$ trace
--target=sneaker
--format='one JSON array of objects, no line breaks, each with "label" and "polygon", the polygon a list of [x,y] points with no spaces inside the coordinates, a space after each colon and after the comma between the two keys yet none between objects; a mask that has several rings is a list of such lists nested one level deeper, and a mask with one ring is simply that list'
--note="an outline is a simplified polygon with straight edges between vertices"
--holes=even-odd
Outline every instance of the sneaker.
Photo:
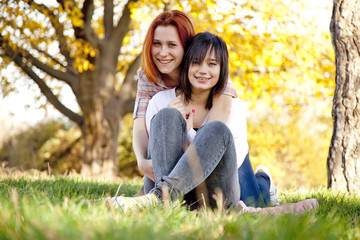
[{"label": "sneaker", "polygon": [[115,209],[119,208],[126,211],[126,210],[133,209],[143,208],[147,207],[156,206],[159,201],[155,194],[146,194],[146,195],[135,197],[126,197],[122,196],[112,197],[108,197],[104,199],[105,202],[108,207],[114,207]]},{"label": "sneaker", "polygon": [[267,167],[263,165],[259,165],[256,169],[255,171],[255,175],[258,171],[261,171],[268,175],[270,179],[270,190],[269,188],[270,196],[270,203],[272,206],[276,206],[280,205],[279,196],[277,192],[277,190],[274,184],[270,171]]}]

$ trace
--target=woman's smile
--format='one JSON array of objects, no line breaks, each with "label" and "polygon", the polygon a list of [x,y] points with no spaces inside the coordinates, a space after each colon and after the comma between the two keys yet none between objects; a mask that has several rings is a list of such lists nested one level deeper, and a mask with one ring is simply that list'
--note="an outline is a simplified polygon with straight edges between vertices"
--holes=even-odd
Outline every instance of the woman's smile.
[{"label": "woman's smile", "polygon": [[153,44],[151,50],[152,57],[155,64],[161,74],[166,74],[173,78],[173,79],[177,79],[180,70],[180,66],[184,53],[184,49],[182,45],[175,26],[169,25],[167,26],[159,26],[155,29],[154,34]]}]

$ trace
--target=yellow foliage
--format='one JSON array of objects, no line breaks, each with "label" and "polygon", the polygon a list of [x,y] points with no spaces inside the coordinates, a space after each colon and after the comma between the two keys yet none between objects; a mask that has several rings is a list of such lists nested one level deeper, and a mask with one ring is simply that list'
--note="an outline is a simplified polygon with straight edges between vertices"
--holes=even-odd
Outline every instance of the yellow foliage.
[{"label": "yellow foliage", "polygon": [[[304,124],[303,112],[297,111],[288,116],[283,113],[280,115],[273,112],[267,112],[266,116],[258,117],[248,121],[248,137],[250,158],[254,168],[260,164],[264,164],[269,167],[276,182],[277,187],[281,189],[300,188],[322,187],[326,186],[327,181],[326,162],[332,129],[330,116],[324,117],[318,117],[314,116],[310,123]],[[285,123],[284,118],[289,118]]]}]

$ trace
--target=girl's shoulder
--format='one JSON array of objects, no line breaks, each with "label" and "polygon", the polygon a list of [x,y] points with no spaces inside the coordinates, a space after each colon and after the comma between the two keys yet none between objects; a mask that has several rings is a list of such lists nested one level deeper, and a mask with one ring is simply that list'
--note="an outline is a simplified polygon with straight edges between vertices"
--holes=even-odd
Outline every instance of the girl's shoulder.
[{"label": "girl's shoulder", "polygon": [[155,94],[151,100],[152,101],[168,101],[173,99],[176,98],[175,89],[176,88],[171,88],[173,89],[169,89],[161,91]]}]

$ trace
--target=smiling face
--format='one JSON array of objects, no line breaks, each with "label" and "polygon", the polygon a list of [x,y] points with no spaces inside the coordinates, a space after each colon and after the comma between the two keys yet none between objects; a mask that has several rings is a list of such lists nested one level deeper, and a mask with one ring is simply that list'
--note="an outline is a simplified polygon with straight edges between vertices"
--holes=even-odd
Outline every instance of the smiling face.
[{"label": "smiling face", "polygon": [[190,80],[192,90],[211,90],[211,88],[215,86],[219,79],[220,71],[221,67],[219,61],[217,60],[213,49],[210,48],[202,62],[196,59],[190,64],[188,74],[189,82]]},{"label": "smiling face", "polygon": [[155,29],[154,34],[153,44],[151,50],[152,58],[154,62],[160,73],[168,75],[174,80],[178,80],[180,71],[180,65],[182,61],[184,54],[184,49],[182,45],[175,26],[171,25],[165,26],[159,26]]}]

